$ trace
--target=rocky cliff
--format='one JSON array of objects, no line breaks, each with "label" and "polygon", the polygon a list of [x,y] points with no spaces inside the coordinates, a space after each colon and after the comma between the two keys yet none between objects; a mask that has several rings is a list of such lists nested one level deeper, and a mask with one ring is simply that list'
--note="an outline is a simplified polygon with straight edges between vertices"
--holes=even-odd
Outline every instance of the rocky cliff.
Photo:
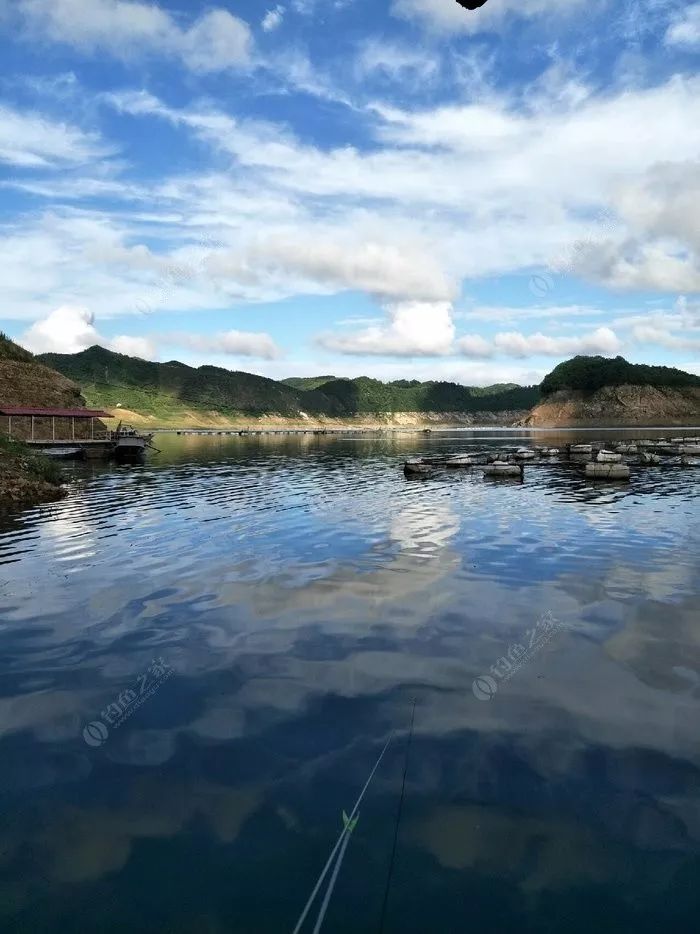
[{"label": "rocky cliff", "polygon": [[529,427],[597,427],[638,426],[651,427],[674,426],[700,426],[700,387],[670,387],[617,385],[603,387],[593,392],[574,390],[560,390],[547,395],[519,424]]}]

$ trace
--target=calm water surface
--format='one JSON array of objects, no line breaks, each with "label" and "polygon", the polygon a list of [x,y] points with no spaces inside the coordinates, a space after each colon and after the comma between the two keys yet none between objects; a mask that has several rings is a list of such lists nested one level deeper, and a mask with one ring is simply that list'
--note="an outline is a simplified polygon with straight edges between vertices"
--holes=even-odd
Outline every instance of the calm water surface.
[{"label": "calm water surface", "polygon": [[[700,891],[700,476],[692,470],[638,467],[629,486],[592,486],[564,467],[531,467],[523,484],[486,482],[478,472],[444,474],[426,482],[405,480],[400,465],[406,455],[512,444],[513,432],[362,439],[160,437],[161,452],[142,468],[74,467],[75,488],[67,500],[0,519],[0,932],[186,932],[260,934],[291,931],[382,746],[394,735],[364,799],[329,908],[324,932],[378,932],[403,775],[408,724],[415,699],[415,726],[384,929],[388,932],[688,932],[697,930]],[[524,648],[529,656],[507,679],[505,664]],[[531,635],[557,620],[544,643]]]}]

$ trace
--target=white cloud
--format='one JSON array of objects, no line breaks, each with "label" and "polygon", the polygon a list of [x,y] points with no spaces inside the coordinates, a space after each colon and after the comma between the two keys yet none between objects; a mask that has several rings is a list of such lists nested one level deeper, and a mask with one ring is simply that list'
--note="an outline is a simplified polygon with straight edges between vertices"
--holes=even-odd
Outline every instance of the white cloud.
[{"label": "white cloud", "polygon": [[103,336],[95,326],[95,315],[85,307],[73,306],[61,306],[31,325],[20,338],[21,344],[34,353],[77,353],[96,344],[126,355],[149,359],[157,359],[159,345],[175,345],[202,352],[273,360],[281,357],[281,352],[269,334],[231,330],[210,335],[195,334],[186,332],[168,333],[155,333],[145,336],[120,335],[111,339]]},{"label": "white cloud", "polygon": [[49,119],[39,114],[14,110],[7,106],[0,105],[0,161],[24,168],[45,168],[55,166],[77,165],[106,156],[110,151],[96,133],[87,133],[69,124]]},{"label": "white cloud", "polygon": [[261,26],[264,31],[269,32],[276,30],[282,23],[284,17],[285,9],[283,5],[279,4],[266,12],[261,22]]},{"label": "white cloud", "polygon": [[700,47],[700,3],[689,4],[682,12],[680,12],[668,28],[665,37],[665,41],[667,45],[679,47],[691,51]]},{"label": "white cloud", "polygon": [[475,11],[467,11],[453,0],[394,0],[392,8],[395,14],[407,19],[415,19],[433,31],[453,33],[474,33],[495,31],[501,28],[508,18],[523,17],[533,17],[566,13],[582,5],[585,0],[490,0],[487,5]]},{"label": "white cloud", "polygon": [[140,54],[176,56],[195,72],[219,71],[248,64],[251,48],[251,34],[247,24],[224,9],[214,8],[204,13],[187,28],[182,27],[171,14],[157,5],[136,0],[75,0],[19,0],[17,9],[23,17],[31,33],[53,41],[66,43],[87,53],[105,52],[126,61]]},{"label": "white cloud", "polygon": [[[158,354],[155,342],[149,338],[124,335],[112,339],[109,343],[109,348],[118,353],[147,360],[152,360],[157,359]],[[104,345],[104,341],[98,341]]]},{"label": "white cloud", "polygon": [[[620,202],[611,241],[617,248],[637,235],[642,245],[631,265],[641,269],[639,277],[624,269],[616,278],[620,288],[638,288],[637,281],[664,289],[695,289],[692,270],[673,285],[678,263],[648,262],[643,251],[669,251],[639,214],[622,204],[624,189],[661,184],[651,177],[666,163],[668,176],[696,158],[700,147],[700,81],[679,76],[660,86],[600,97],[578,90],[560,100],[544,94],[533,112],[517,108],[514,101],[492,95],[480,103],[406,111],[376,103],[370,110],[378,146],[362,151],[348,147],[325,150],[299,142],[287,129],[238,119],[214,110],[175,110],[146,95],[121,95],[110,98],[123,112],[157,115],[191,132],[211,146],[235,159],[238,171],[266,180],[266,191],[281,193],[318,211],[318,198],[327,199],[324,212],[346,229],[350,220],[372,211],[384,231],[421,227],[427,256],[444,268],[450,279],[493,274],[553,263],[557,255],[574,253],[574,247],[592,234],[598,243],[598,226],[585,216]],[[683,199],[683,183],[676,183],[675,218],[667,217],[667,231],[682,242],[691,234],[695,213]],[[581,270],[595,278],[595,268]],[[660,190],[657,198],[662,202],[668,195]],[[671,260],[682,252],[671,250]]]},{"label": "white cloud", "polygon": [[374,242],[333,241],[321,230],[311,230],[300,236],[268,236],[253,247],[250,253],[257,265],[266,270],[282,269],[287,272],[295,272],[314,281],[337,288],[358,289],[379,297],[410,297],[426,301],[449,298],[455,294],[456,288],[433,258],[406,244]]},{"label": "white cloud", "polygon": [[195,72],[202,73],[221,71],[247,64],[250,56],[251,42],[251,34],[247,24],[223,9],[213,9],[202,15],[175,43],[175,50],[179,48],[185,64]]},{"label": "white cloud", "polygon": [[100,336],[94,325],[94,315],[86,308],[67,306],[61,306],[53,311],[44,318],[34,323],[24,334],[19,341],[33,353],[55,352],[60,353],[75,353],[100,342]]},{"label": "white cloud", "polygon": [[236,356],[254,357],[267,360],[273,360],[281,357],[281,351],[269,334],[230,330],[210,335],[204,335],[180,332],[175,334],[163,334],[160,339],[164,343],[178,345],[195,351]]},{"label": "white cloud", "polygon": [[452,307],[448,302],[436,303],[405,302],[387,307],[388,323],[372,324],[365,329],[348,334],[337,333],[320,335],[318,342],[325,349],[348,355],[421,356],[444,356],[457,355],[478,359],[488,359],[498,356],[519,358],[542,357],[563,357],[571,355],[592,353],[611,354],[618,353],[623,344],[609,327],[601,327],[592,332],[566,337],[553,337],[539,332],[529,335],[517,331],[499,332],[491,341],[476,333],[456,337]]},{"label": "white cloud", "polygon": [[109,348],[117,352],[152,360],[156,355],[155,344],[147,338],[122,335],[111,339],[103,337],[95,326],[95,315],[85,307],[65,305],[57,308],[30,326],[20,338],[21,344],[34,353],[77,353],[96,344]]},{"label": "white cloud", "polygon": [[356,61],[356,71],[360,78],[378,75],[403,82],[409,81],[413,84],[429,82],[436,78],[439,71],[439,59],[425,51],[376,39],[368,39],[360,47]]},{"label": "white cloud", "polygon": [[564,357],[576,354],[615,354],[621,349],[622,343],[610,328],[602,327],[590,333],[569,337],[553,337],[539,332],[529,335],[516,331],[497,333],[491,342],[478,335],[468,335],[459,339],[456,343],[456,350],[464,356],[478,358],[487,358],[500,355],[518,358],[525,358],[542,356],[555,357]]},{"label": "white cloud", "polygon": [[485,339],[479,335],[466,335],[458,340],[456,345],[458,352],[465,356],[473,358],[488,358],[494,355],[494,351],[493,346]]},{"label": "white cloud", "polygon": [[540,333],[525,335],[519,332],[506,332],[497,334],[493,342],[495,350],[509,356],[523,358],[537,355],[559,357],[577,354],[616,354],[623,346],[614,331],[606,327],[601,327],[591,333],[572,337],[556,338]]},{"label": "white cloud", "polygon": [[319,342],[324,348],[344,354],[355,355],[422,356],[436,356],[449,354],[452,348],[455,332],[452,316],[452,305],[448,302],[414,302],[395,303],[387,308],[389,321],[387,325],[372,326],[351,334],[327,334],[320,337]]}]

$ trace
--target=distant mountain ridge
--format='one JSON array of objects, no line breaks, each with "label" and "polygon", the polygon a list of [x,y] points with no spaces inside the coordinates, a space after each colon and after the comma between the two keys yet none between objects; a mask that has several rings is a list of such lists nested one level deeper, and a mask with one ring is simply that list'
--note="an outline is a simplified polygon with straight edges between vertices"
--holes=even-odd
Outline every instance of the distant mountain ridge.
[{"label": "distant mountain ridge", "polygon": [[276,416],[286,419],[341,419],[409,413],[461,414],[478,413],[523,413],[540,399],[538,387],[516,387],[472,388],[448,382],[401,381],[386,383],[366,377],[339,379],[334,377],[294,378],[280,382],[256,375],[209,366],[194,368],[176,361],[158,363],[118,354],[96,345],[76,354],[45,354],[37,358],[79,384],[90,404],[113,409],[117,407],[164,424],[176,423],[178,417],[219,416],[230,419]]},{"label": "distant mountain ridge", "polygon": [[638,424],[700,424],[700,377],[672,368],[630,364],[623,358],[577,357],[556,366],[539,388],[504,384],[487,387],[469,387],[454,383],[399,380],[387,383],[366,377],[347,379],[332,376],[294,377],[281,381],[212,366],[192,367],[177,361],[159,363],[119,354],[96,345],[77,354],[45,354],[35,357],[0,335],[0,402],[19,404],[83,404],[82,393],[89,405],[108,409],[134,423],[159,427],[239,428],[258,420],[270,425],[276,420],[289,426],[338,425],[414,427],[491,424],[549,427]]}]

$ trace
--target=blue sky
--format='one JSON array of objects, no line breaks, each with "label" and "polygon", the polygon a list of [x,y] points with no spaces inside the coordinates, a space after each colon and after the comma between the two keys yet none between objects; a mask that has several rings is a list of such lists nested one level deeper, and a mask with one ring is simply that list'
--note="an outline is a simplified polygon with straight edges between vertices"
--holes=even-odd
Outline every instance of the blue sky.
[{"label": "blue sky", "polygon": [[230,0],[213,5],[185,0],[0,0],[0,237],[4,265],[1,328],[33,350],[74,352],[94,343],[153,359],[215,364],[276,377],[327,373],[395,378],[445,378],[472,384],[537,381],[559,361],[577,353],[623,354],[634,362],[660,362],[700,371],[700,4],[673,0],[494,0],[471,14],[452,0]]}]

